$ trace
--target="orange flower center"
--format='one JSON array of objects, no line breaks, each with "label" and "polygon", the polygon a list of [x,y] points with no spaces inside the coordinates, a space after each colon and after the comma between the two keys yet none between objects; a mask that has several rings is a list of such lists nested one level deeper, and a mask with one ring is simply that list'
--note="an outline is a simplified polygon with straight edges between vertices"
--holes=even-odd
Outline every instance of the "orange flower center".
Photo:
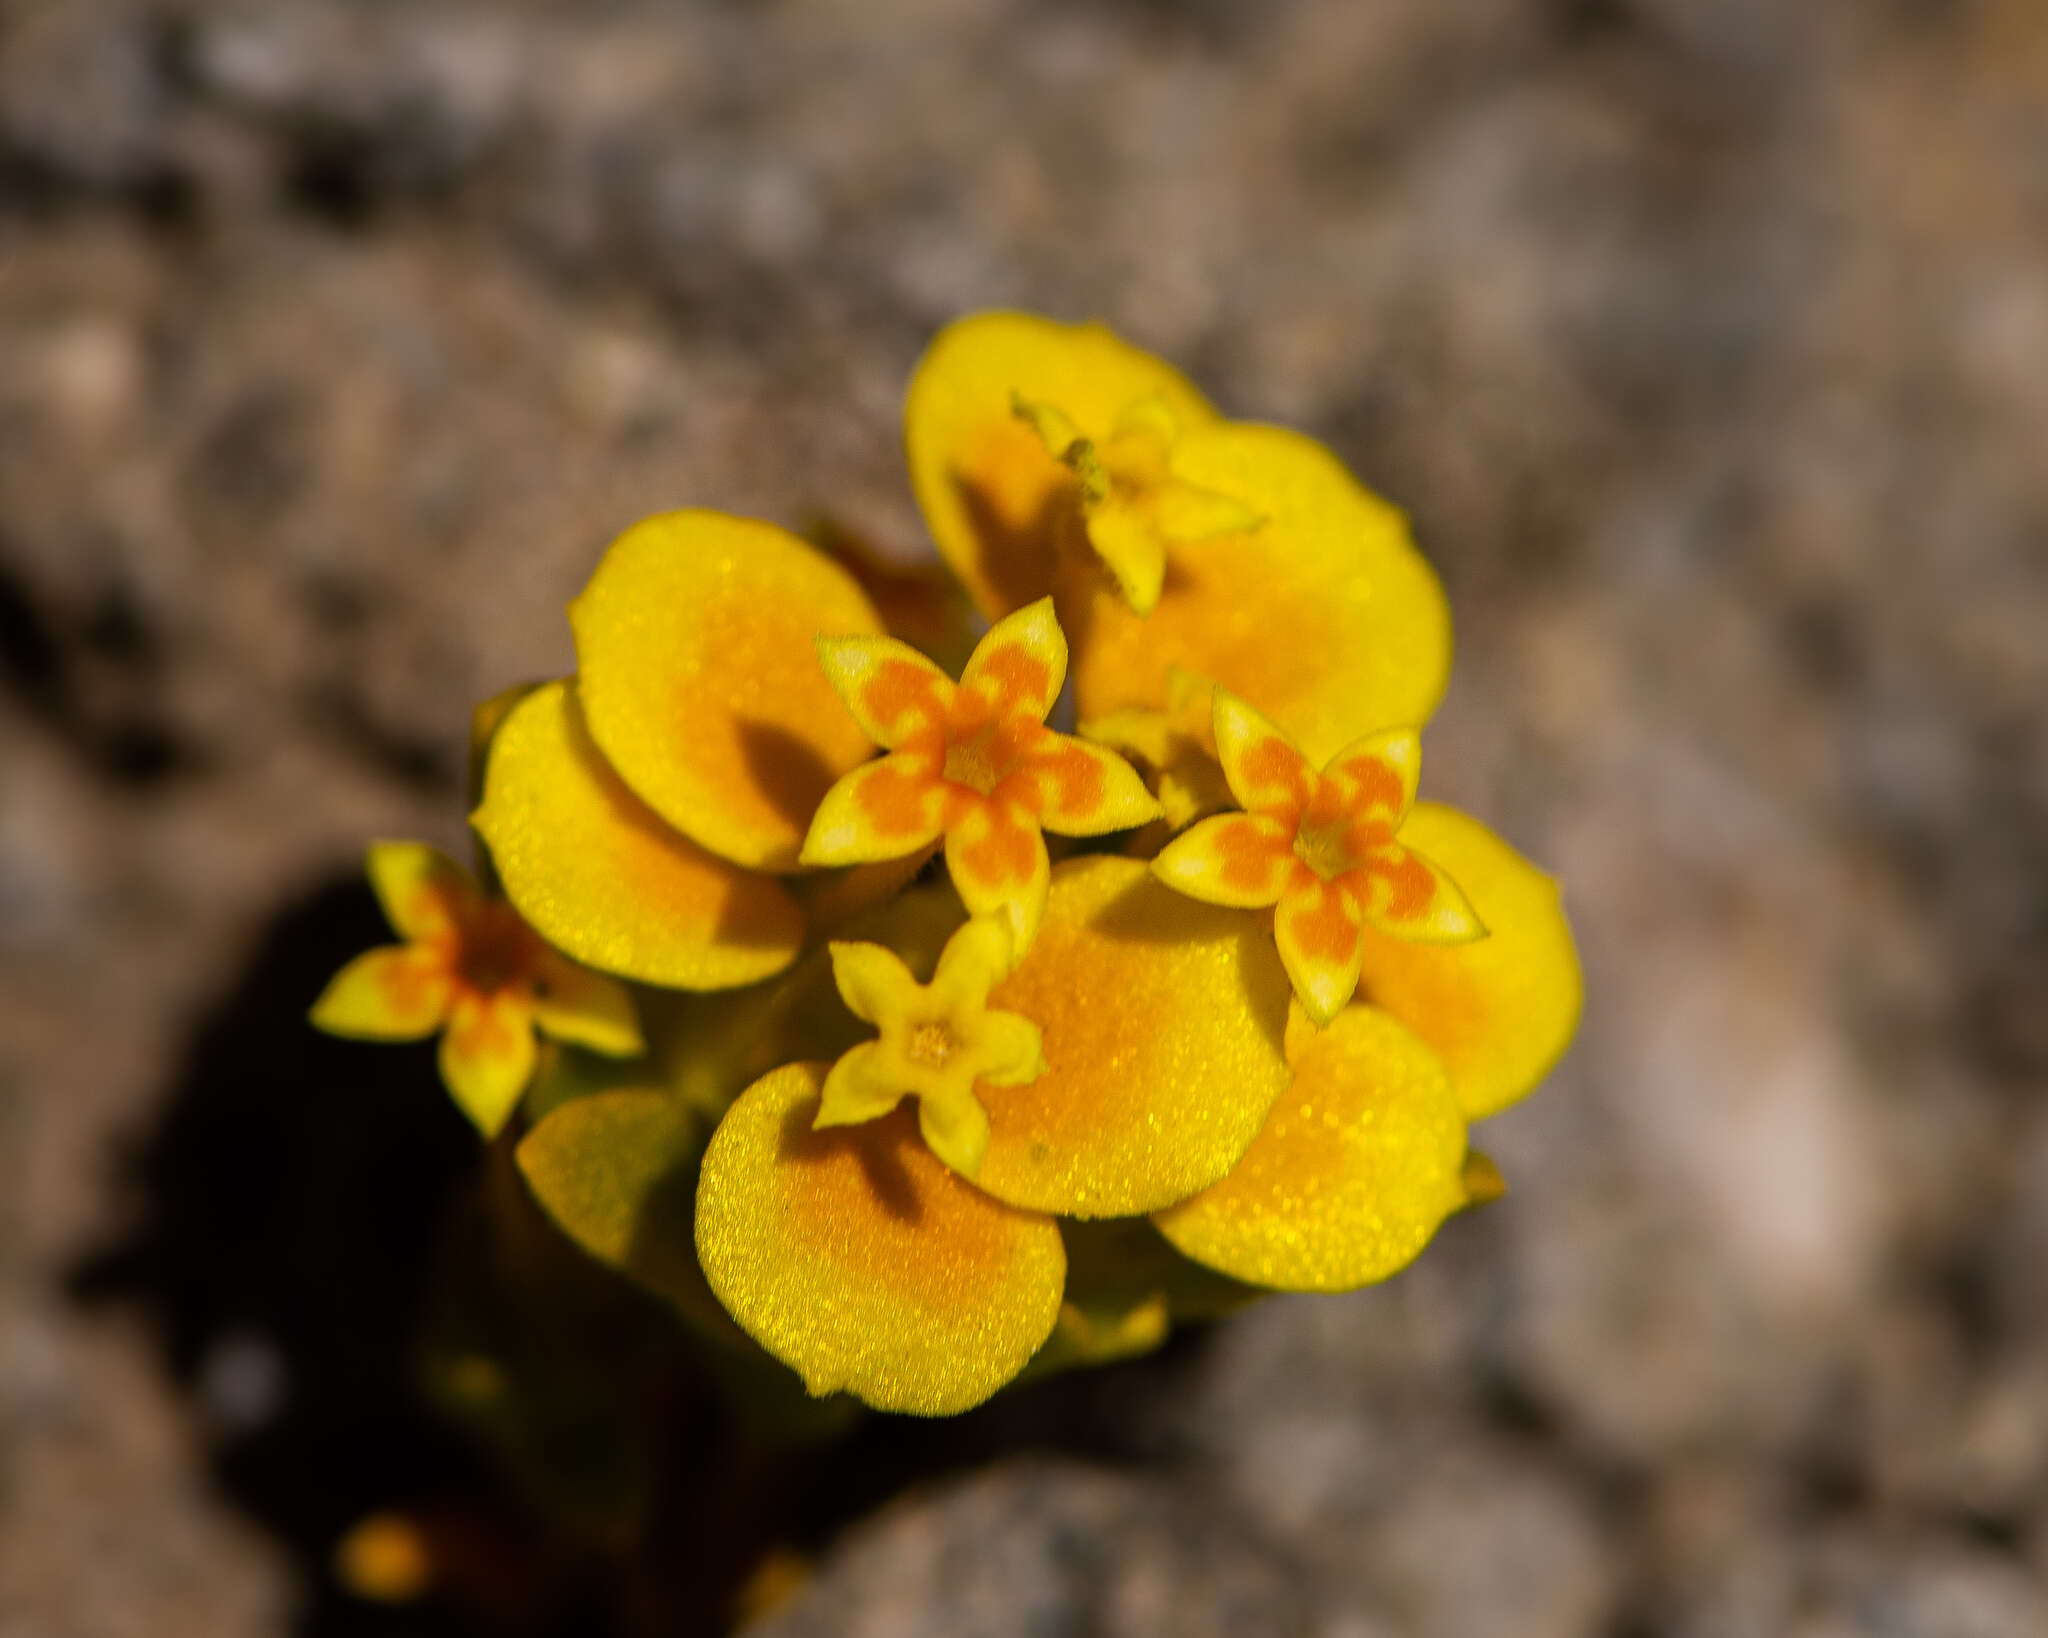
[{"label": "orange flower center", "polygon": [[1352,846],[1353,825],[1347,817],[1316,825],[1305,820],[1297,831],[1293,846],[1294,854],[1323,880],[1331,880],[1350,871],[1357,863]]},{"label": "orange flower center", "polygon": [[914,1062],[936,1069],[943,1068],[958,1047],[959,1043],[948,1025],[939,1020],[921,1024],[912,1032],[906,1052]]},{"label": "orange flower center", "polygon": [[508,903],[493,900],[481,906],[462,929],[458,971],[463,982],[476,993],[488,995],[529,979],[538,946],[536,938]]}]

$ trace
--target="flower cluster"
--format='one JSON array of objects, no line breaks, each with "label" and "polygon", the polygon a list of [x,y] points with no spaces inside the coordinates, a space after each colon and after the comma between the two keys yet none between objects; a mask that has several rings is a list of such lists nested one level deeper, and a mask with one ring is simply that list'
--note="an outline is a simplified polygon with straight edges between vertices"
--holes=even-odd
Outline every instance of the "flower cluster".
[{"label": "flower cluster", "polygon": [[[487,1136],[517,1121],[519,1165],[540,1202],[584,1248],[666,1295],[709,1333],[751,1338],[821,1393],[928,1416],[971,1408],[1022,1373],[1146,1347],[1172,1323],[1274,1290],[1343,1291],[1405,1267],[1449,1214],[1502,1188],[1466,1128],[1531,1090],[1575,1031],[1581,980],[1555,883],[1478,822],[1418,797],[1419,733],[1447,683],[1451,637],[1444,595],[1400,517],[1303,435],[1222,418],[1178,372],[1102,329],[996,312],[951,325],[918,366],[905,411],[912,486],[962,600],[850,543],[817,547],[766,524],[698,510],[649,518],[614,542],[570,612],[578,670],[490,710],[476,829],[496,898],[421,847],[374,848],[371,875],[404,946],[360,957],[319,1002],[315,1021],[341,1033],[406,1038],[446,1025],[441,1063],[452,1093]],[[693,1199],[694,1259],[663,1201]]]}]

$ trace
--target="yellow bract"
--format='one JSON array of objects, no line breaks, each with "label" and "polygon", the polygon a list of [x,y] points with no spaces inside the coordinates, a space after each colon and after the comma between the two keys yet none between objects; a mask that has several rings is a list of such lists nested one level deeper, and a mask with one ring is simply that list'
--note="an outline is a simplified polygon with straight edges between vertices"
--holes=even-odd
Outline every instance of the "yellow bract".
[{"label": "yellow bract", "polygon": [[1371,1008],[1355,1005],[1306,1041],[1297,1057],[1293,1079],[1244,1157],[1223,1182],[1153,1219],[1173,1245],[1190,1258],[1249,1283],[1294,1291],[1341,1291],[1386,1278],[1418,1256],[1445,1217],[1468,1202],[1461,1178],[1466,1149],[1464,1122],[1437,1057],[1396,1022]]},{"label": "yellow bract", "polygon": [[1098,325],[1071,325],[1020,313],[991,312],[960,320],[936,336],[912,377],[905,408],[906,443],[914,492],[941,554],[988,617],[998,618],[1056,589],[1063,536],[1079,521],[1079,475],[1050,449],[1039,419],[1017,413],[1019,403],[1057,415],[1063,448],[1076,437],[1106,444],[1139,405],[1156,404],[1181,435],[1216,420],[1216,413],[1182,374]]},{"label": "yellow bract", "polygon": [[798,1371],[813,1395],[845,1389],[876,1408],[926,1415],[951,1415],[979,1403],[1017,1374],[1053,1329],[1059,1312],[1066,1260],[1054,1220],[1004,1206],[957,1177],[925,1148],[907,1111],[854,1127],[813,1129],[826,1067],[813,1063],[785,1066],[752,1085],[726,1114],[705,1155],[697,1202],[696,1243],[705,1272],[720,1301],[758,1342]]},{"label": "yellow bract", "polygon": [[1557,883],[1476,820],[1441,804],[1417,803],[1401,833],[1459,881],[1486,919],[1490,935],[1482,941],[1452,946],[1424,946],[1367,932],[1359,988],[1361,997],[1397,1018],[1432,1048],[1444,1062],[1466,1117],[1475,1120],[1499,1111],[1531,1090],[1567,1048],[1577,1029],[1583,998],[1582,976]]},{"label": "yellow bract", "polygon": [[1288,986],[1269,939],[1242,918],[1183,897],[1153,881],[1141,861],[1096,855],[1057,865],[1040,937],[1014,973],[991,993],[990,1002],[1039,1024],[1048,1071],[1027,1085],[989,1090],[981,1097],[991,1123],[989,1147],[976,1180],[986,1191],[1013,1204],[1080,1217],[1133,1216],[1177,1202],[1225,1175],[1250,1141],[1288,1079],[1282,1048]]},{"label": "yellow bract", "polygon": [[868,741],[841,711],[816,663],[813,641],[820,633],[881,635],[881,621],[852,577],[817,550],[772,525],[706,511],[680,511],[649,518],[618,538],[570,612],[579,662],[579,691],[591,736],[626,784],[673,827],[722,858],[752,868],[791,870],[812,813],[831,782],[868,755]]},{"label": "yellow bract", "polygon": [[512,900],[543,935],[582,962],[644,982],[687,989],[721,989],[750,983],[786,968],[801,946],[805,926],[796,904],[774,879],[738,868],[676,833],[632,793],[590,742],[571,684],[553,683],[531,693],[508,716],[493,743],[482,806],[473,818]]}]

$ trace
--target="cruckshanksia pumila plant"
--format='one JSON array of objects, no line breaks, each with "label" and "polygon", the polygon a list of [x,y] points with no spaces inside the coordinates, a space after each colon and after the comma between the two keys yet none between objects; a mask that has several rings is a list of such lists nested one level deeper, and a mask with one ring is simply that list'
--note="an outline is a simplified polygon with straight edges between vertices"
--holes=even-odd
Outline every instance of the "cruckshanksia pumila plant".
[{"label": "cruckshanksia pumila plant", "polygon": [[966,595],[760,523],[700,510],[651,517],[616,540],[571,608],[577,673],[494,702],[481,719],[482,794],[473,816],[489,891],[419,846],[373,846],[371,876],[403,946],[368,954],[337,977],[314,1020],[341,1033],[409,1039],[441,1029],[444,1078],[481,1133],[511,1146],[531,1196],[583,1250],[667,1299],[713,1348],[790,1366],[810,1392],[926,1416],[968,1410],[1023,1374],[1127,1354],[1265,1291],[1345,1291],[1390,1276],[1419,1254],[1446,1216],[1502,1190],[1467,1128],[1529,1092],[1572,1038],[1581,978],[1555,883],[1475,819],[1417,797],[1421,732],[1447,682],[1451,631],[1443,593],[1399,516],[1302,434],[1224,419],[1179,373],[1100,328],[995,312],[947,328],[915,371],[906,408],[910,478],[941,558]]}]

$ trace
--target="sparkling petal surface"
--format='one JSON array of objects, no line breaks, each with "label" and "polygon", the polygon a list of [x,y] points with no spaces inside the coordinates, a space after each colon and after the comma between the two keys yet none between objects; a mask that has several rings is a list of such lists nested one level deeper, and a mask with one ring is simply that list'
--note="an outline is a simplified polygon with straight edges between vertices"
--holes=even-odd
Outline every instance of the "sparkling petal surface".
[{"label": "sparkling petal surface", "polygon": [[1398,1023],[1370,1007],[1351,1007],[1305,1045],[1297,1058],[1294,1079],[1238,1165],[1218,1185],[1153,1219],[1178,1250],[1206,1266],[1254,1284],[1292,1291],[1343,1291],[1386,1278],[1415,1259],[1444,1219],[1468,1199],[1461,1177],[1466,1148],[1464,1121],[1441,1064],[1431,1051]]},{"label": "sparkling petal surface", "polygon": [[1059,1233],[1051,1219],[1006,1207],[957,1177],[926,1148],[909,1111],[855,1127],[812,1130],[824,1066],[798,1063],[775,1071],[749,1087],[726,1115],[706,1152],[697,1201],[695,1240],[713,1290],[744,1329],[801,1374],[813,1395],[845,1390],[879,1409],[923,1415],[955,1414],[985,1400],[1020,1371],[1055,1325],[1066,1266]]},{"label": "sparkling petal surface", "polygon": [[474,818],[515,907],[536,930],[578,961],[646,983],[688,989],[718,989],[747,984],[776,973],[792,961],[803,939],[802,914],[778,882],[727,863],[671,830],[627,789],[588,739],[569,684],[555,683],[535,691],[512,712],[494,742],[483,803]]},{"label": "sparkling petal surface", "polygon": [[871,744],[837,699],[817,659],[819,635],[881,635],[881,621],[853,578],[828,557],[771,525],[711,512],[681,511],[649,518],[616,540],[570,612],[576,639],[582,699],[591,735],[628,786],[671,825],[717,855],[750,868],[792,869],[814,809],[833,781],[869,756]]},{"label": "sparkling petal surface", "polygon": [[494,1137],[509,1119],[533,1073],[536,1057],[532,1010],[525,996],[508,991],[486,996],[457,992],[440,1042],[439,1067],[445,1085],[460,1108],[485,1138]]},{"label": "sparkling petal surface", "polygon": [[1478,821],[1447,806],[1417,803],[1401,836],[1443,866],[1464,890],[1490,930],[1482,940],[1454,945],[1427,945],[1393,939],[1368,929],[1364,938],[1360,993],[1427,1042],[1445,1063],[1461,1106],[1470,1120],[1494,1113],[1528,1093],[1562,1054],[1577,1029],[1584,994],[1579,964],[1556,882]]},{"label": "sparkling petal surface", "polygon": [[1076,699],[1083,721],[1123,708],[1155,708],[1166,698],[1168,669],[1179,664],[1243,696],[1285,730],[1317,765],[1364,733],[1427,721],[1447,683],[1451,651],[1448,609],[1435,574],[1413,547],[1403,515],[1359,486],[1328,451],[1306,437],[1273,427],[1221,423],[1189,430],[1175,448],[1175,471],[1188,482],[1245,499],[1264,519],[1256,529],[1171,548],[1164,589],[1150,616],[1138,618],[1111,586],[1077,583],[1060,607],[1075,654]]},{"label": "sparkling petal surface", "polygon": [[1056,869],[1039,937],[1014,974],[993,990],[989,1004],[1039,1024],[1047,1072],[1025,1086],[980,1091],[991,1120],[990,1147],[976,1181],[990,1193],[1019,1205],[1083,1217],[1136,1215],[1182,1200],[1223,1176],[1247,1146],[1288,1079],[1282,1050],[1288,983],[1260,919],[1200,903],[1158,884],[1141,861],[1098,855],[1064,862]]},{"label": "sparkling petal surface", "polygon": [[392,1041],[418,1040],[434,1033],[446,1018],[452,995],[452,980],[446,954],[430,946],[397,945],[375,948],[354,958],[330,981],[310,1012],[311,1022],[327,1033],[357,1039]]},{"label": "sparkling petal surface", "polygon": [[940,553],[961,578],[985,615],[995,619],[1052,591],[1057,570],[1059,501],[1070,497],[1073,476],[1056,458],[1039,430],[1014,411],[1016,397],[1057,414],[1074,435],[1105,440],[1131,406],[1156,395],[1179,428],[1192,429],[1213,421],[1216,413],[1180,373],[1098,325],[1070,325],[1020,313],[992,312],[964,318],[939,333],[918,365],[906,399],[905,426],[913,489]]}]

